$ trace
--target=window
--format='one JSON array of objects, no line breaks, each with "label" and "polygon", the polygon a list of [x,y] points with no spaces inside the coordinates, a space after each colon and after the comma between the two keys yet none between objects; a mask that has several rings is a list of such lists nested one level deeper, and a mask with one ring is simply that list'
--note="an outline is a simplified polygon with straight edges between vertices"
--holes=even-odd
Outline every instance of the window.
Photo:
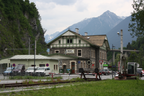
[{"label": "window", "polygon": [[56,71],[58,67],[58,66],[57,64],[56,67]]},{"label": "window", "polygon": [[70,39],[67,39],[67,43],[72,44],[70,43],[74,43],[72,41],[74,40]]},{"label": "window", "polygon": [[83,50],[78,50],[77,53],[78,56],[82,56],[82,52],[81,51]]},{"label": "window", "polygon": [[39,64],[39,67],[45,67],[45,64]]},{"label": "window", "polygon": [[54,66],[54,71],[55,69],[55,64]]},{"label": "window", "polygon": [[81,44],[81,40],[79,40],[79,44]]},{"label": "window", "polygon": [[54,65],[54,70],[58,70],[58,65]]},{"label": "window", "polygon": [[55,50],[55,53],[60,53],[60,51],[59,50]]},{"label": "window", "polygon": [[81,69],[82,67],[82,61],[81,63]]},{"label": "window", "polygon": [[56,53],[59,53],[59,51],[56,51]]},{"label": "window", "polygon": [[61,44],[61,40],[59,40],[59,44]]}]

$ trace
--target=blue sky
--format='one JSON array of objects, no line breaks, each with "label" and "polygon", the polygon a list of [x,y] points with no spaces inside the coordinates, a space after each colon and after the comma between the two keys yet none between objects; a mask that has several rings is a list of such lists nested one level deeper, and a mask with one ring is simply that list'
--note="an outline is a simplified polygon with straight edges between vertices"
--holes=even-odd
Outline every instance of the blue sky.
[{"label": "blue sky", "polygon": [[34,2],[35,3],[38,10],[42,19],[41,21],[42,27],[46,29],[47,30],[45,34],[52,34],[58,31],[61,31],[75,23],[79,22],[85,19],[86,18],[98,17],[99,16],[103,13],[108,10],[115,13],[116,15],[121,16],[130,16],[132,11],[133,11],[132,4],[133,4],[133,0],[30,0],[30,2]]}]

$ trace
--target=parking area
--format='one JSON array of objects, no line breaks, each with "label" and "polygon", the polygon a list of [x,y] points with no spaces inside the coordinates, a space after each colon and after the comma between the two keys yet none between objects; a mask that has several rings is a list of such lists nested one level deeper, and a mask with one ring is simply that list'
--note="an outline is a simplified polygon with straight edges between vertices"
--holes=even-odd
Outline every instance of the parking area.
[{"label": "parking area", "polygon": [[[0,84],[13,83],[17,83],[15,82],[19,83],[23,81],[25,80],[11,80],[7,79],[10,77],[6,76],[3,76],[1,73],[0,76]],[[69,79],[70,81],[70,79],[79,77],[80,79],[80,75],[78,74],[72,74],[70,75],[54,75],[54,77],[56,77],[60,76],[64,79],[62,80],[66,80]],[[112,79],[112,75],[111,74],[109,75],[101,75],[101,79],[103,80],[108,79]],[[95,78],[95,76],[91,75],[86,75],[86,78]],[[142,80],[144,80],[144,76],[139,78]],[[44,81],[47,79],[43,79]],[[33,80],[36,81],[38,80]]]}]

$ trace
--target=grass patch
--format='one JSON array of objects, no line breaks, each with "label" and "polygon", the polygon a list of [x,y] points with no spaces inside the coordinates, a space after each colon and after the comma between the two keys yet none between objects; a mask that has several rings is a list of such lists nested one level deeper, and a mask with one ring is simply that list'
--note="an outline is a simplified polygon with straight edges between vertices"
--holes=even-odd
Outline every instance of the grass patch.
[{"label": "grass patch", "polygon": [[[46,76],[42,77],[38,76],[11,76],[8,78],[12,80],[19,79],[51,79],[51,77],[46,77],[48,76],[44,77]],[[58,77],[53,77],[53,79],[62,79],[62,77],[60,76]]]},{"label": "grass patch", "polygon": [[144,80],[140,80],[138,82],[140,83],[137,83],[137,80],[120,80],[122,81],[116,80],[105,80],[101,81],[95,81],[83,83],[72,83],[76,85],[72,86],[65,86],[61,88],[54,87],[50,89],[46,88],[46,89],[35,90],[31,91],[24,91],[20,92],[6,93],[0,94],[0,96],[10,96],[8,95],[17,96],[144,96],[144,91],[143,93],[144,87]]}]

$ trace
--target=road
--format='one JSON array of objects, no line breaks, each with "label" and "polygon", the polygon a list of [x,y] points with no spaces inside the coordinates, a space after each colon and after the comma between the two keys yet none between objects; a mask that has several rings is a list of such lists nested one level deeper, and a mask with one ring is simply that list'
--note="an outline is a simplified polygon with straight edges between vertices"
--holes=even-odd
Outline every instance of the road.
[{"label": "road", "polygon": [[[1,73],[0,75],[0,84],[13,83],[17,83],[15,82],[19,83],[23,81],[26,81],[24,80],[8,80],[8,76],[6,76],[4,77]],[[70,76],[68,75],[54,75],[54,77],[62,76],[63,78],[63,80],[69,79],[70,81],[70,79],[79,77],[80,79],[80,75],[76,74],[71,75]],[[112,75],[101,75],[101,78],[102,80],[107,79],[112,79]],[[86,75],[87,78],[95,78],[95,76],[91,75]],[[139,79],[144,80],[144,76]],[[43,79],[43,81],[46,81],[46,79]],[[33,80],[36,81],[40,81],[38,80]]]}]

